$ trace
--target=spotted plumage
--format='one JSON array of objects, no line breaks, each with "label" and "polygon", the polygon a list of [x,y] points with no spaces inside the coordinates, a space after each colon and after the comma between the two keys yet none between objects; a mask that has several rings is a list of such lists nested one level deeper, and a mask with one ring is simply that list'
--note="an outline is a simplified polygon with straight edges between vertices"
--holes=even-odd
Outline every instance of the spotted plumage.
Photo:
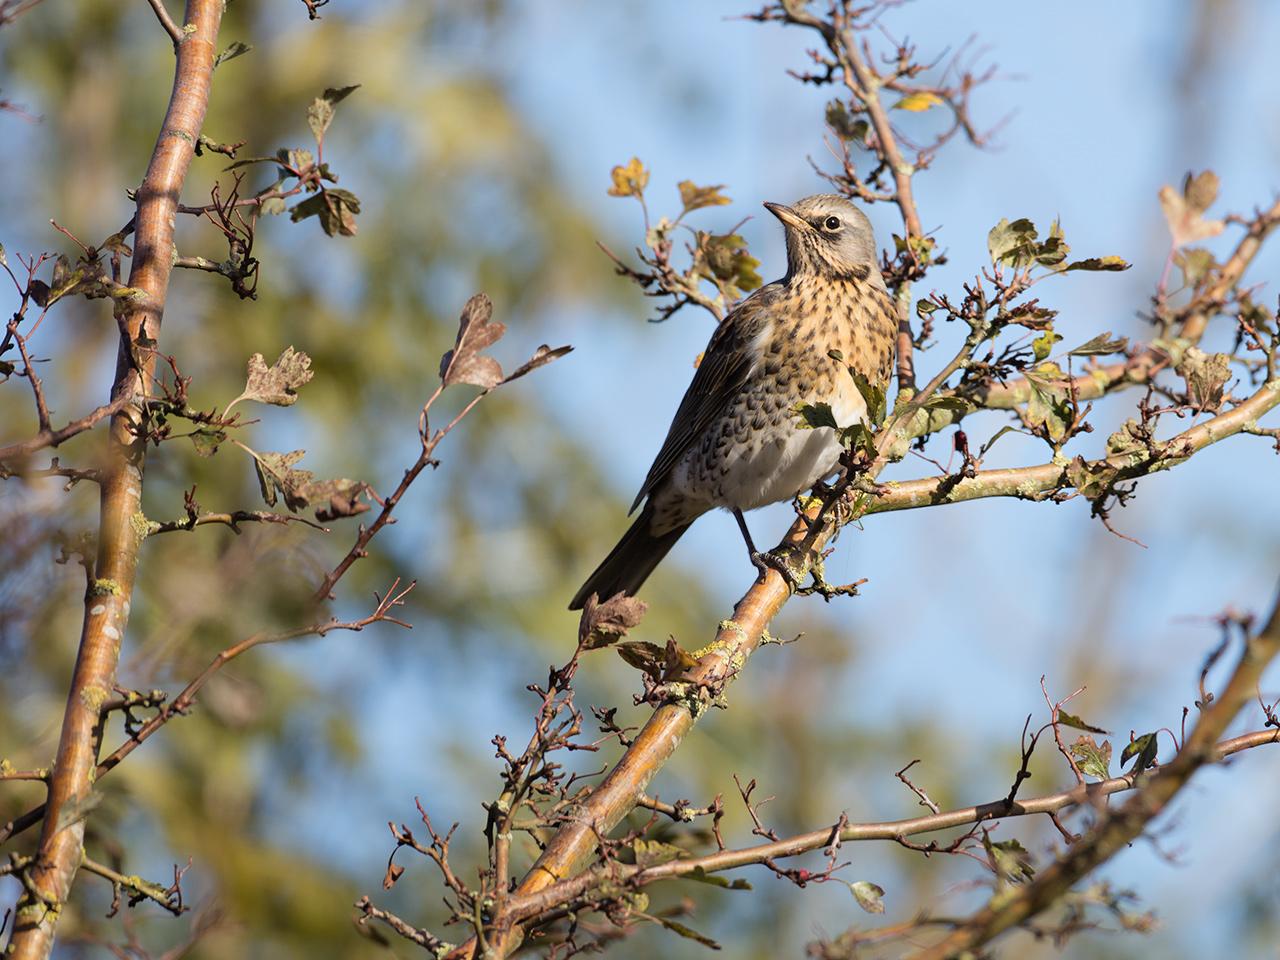
[{"label": "spotted plumage", "polygon": [[798,403],[827,402],[842,427],[865,419],[865,404],[847,367],[883,386],[889,379],[897,319],[876,262],[876,250],[870,224],[863,213],[841,196],[821,195],[803,199],[792,206],[765,204],[786,229],[788,274],[761,288],[736,307],[716,329],[631,510],[645,504],[635,523],[572,600],[571,609],[578,609],[593,592],[604,598],[622,592],[633,595],[690,524],[716,506],[739,512],[794,497],[837,469],[841,447],[831,428],[804,429],[795,410]]}]

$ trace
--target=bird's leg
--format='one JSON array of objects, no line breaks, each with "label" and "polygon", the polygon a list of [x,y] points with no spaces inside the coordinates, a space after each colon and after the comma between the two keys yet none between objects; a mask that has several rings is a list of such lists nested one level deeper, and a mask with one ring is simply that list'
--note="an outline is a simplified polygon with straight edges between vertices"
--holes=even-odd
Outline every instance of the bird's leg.
[{"label": "bird's leg", "polygon": [[754,543],[743,515],[740,509],[734,507],[732,511],[748,548],[750,561],[759,573],[761,581],[766,576],[768,569],[772,568],[778,572],[788,584],[790,590],[794,592],[800,585],[795,573],[785,559],[772,552],[762,553],[758,551]]}]

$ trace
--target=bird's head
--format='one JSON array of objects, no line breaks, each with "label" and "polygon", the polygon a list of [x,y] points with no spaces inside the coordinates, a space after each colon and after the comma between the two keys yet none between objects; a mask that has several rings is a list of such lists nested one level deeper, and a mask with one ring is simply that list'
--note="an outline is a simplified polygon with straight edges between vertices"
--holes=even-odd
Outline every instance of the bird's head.
[{"label": "bird's head", "polygon": [[864,213],[848,200],[838,195],[815,195],[800,200],[790,206],[768,202],[763,205],[784,224],[788,256],[788,277],[807,274],[834,278],[857,279],[880,278],[876,247],[872,227]]}]

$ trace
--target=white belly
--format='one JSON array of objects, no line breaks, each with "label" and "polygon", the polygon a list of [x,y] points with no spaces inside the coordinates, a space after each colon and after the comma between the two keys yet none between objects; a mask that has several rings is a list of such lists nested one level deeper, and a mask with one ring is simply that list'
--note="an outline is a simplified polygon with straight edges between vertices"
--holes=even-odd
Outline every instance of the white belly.
[{"label": "white belly", "polygon": [[[836,472],[842,449],[835,431],[830,428],[807,429],[797,426],[794,430],[778,433],[769,438],[754,438],[752,443],[727,462],[728,471],[721,485],[727,496],[717,506],[748,510],[794,497],[811,487],[815,482]],[[848,388],[832,405],[836,422],[843,427],[865,420],[865,403],[850,380]]]}]

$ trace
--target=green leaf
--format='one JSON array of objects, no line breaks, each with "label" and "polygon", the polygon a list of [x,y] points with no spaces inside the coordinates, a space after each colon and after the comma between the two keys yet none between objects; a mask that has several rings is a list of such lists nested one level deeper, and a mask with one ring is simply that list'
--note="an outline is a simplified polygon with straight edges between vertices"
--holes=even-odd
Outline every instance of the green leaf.
[{"label": "green leaf", "polygon": [[839,429],[830,404],[825,402],[805,403],[797,403],[794,409],[799,416],[801,421],[799,425],[805,429],[815,429],[827,427],[834,429]]},{"label": "green leaf", "polygon": [[1034,358],[1037,362],[1045,360],[1049,357],[1055,344],[1063,339],[1049,327],[1042,335],[1033,341],[1033,350]]},{"label": "green leaf", "polygon": [[215,70],[223,63],[231,60],[250,52],[253,48],[252,46],[239,41],[233,41],[227,48],[216,57],[213,66]]},{"label": "green leaf", "polygon": [[865,911],[872,914],[883,914],[885,910],[883,899],[885,892],[883,888],[876,884],[869,881],[863,881],[850,882],[848,886],[859,906]]},{"label": "green leaf", "polygon": [[685,180],[678,184],[683,207],[683,213],[688,213],[698,209],[714,206],[727,205],[731,203],[730,198],[718,192],[724,188],[724,184],[699,187],[691,181]]},{"label": "green leaf", "polygon": [[1003,218],[990,230],[988,236],[988,247],[993,264],[998,265],[1003,263],[1016,267],[1023,265],[1035,253],[1036,247],[1037,230],[1029,219],[1021,218],[1011,222]]},{"label": "green leaf", "polygon": [[748,291],[758,288],[762,283],[762,279],[755,269],[761,263],[748,253],[745,240],[738,234],[715,235],[699,232],[695,268],[700,276],[725,282],[733,289]]},{"label": "green leaf", "polygon": [[887,402],[885,389],[880,385],[872,383],[866,377],[850,368],[849,370],[855,385],[863,399],[866,407],[868,418],[873,425],[877,427],[883,425],[887,412]]},{"label": "green leaf", "polygon": [[1069,351],[1069,356],[1086,356],[1105,355],[1123,352],[1127,348],[1128,342],[1127,337],[1122,337],[1112,340],[1110,330],[1094,337],[1077,347]]},{"label": "green leaf", "polygon": [[308,108],[307,113],[308,123],[317,142],[322,142],[324,135],[331,123],[335,112],[333,107],[359,88],[358,84],[340,88],[327,88],[321,97],[316,98]]},{"label": "green leaf", "polygon": [[945,410],[963,416],[973,412],[977,409],[977,405],[971,401],[955,395],[943,395],[930,398],[924,405],[926,410]]},{"label": "green leaf", "polygon": [[0,243],[0,267],[7,267],[8,265],[7,258],[4,247],[2,243]]},{"label": "green leaf", "polygon": [[1062,440],[1073,417],[1065,387],[1046,378],[1029,371],[1026,375],[1030,388],[1030,397],[1027,404],[1026,418],[1029,425],[1043,427],[1047,438],[1054,444]]},{"label": "green leaf", "polygon": [[631,196],[641,196],[649,181],[649,173],[637,157],[633,157],[627,164],[613,167],[611,171],[612,186],[607,191],[610,196],[622,197]]},{"label": "green leaf", "polygon": [[1110,778],[1109,764],[1112,753],[1111,741],[1103,741],[1100,745],[1090,736],[1082,735],[1070,745],[1069,750],[1082,773],[1100,780],[1106,780]]},{"label": "green leaf", "polygon": [[981,446],[979,453],[980,458],[986,454],[994,445],[999,439],[1008,433],[1018,433],[1023,432],[1011,425],[1004,425],[994,435]]},{"label": "green leaf", "polygon": [[1057,714],[1057,723],[1063,725],[1091,733],[1095,733],[1105,735],[1109,734],[1109,731],[1089,724],[1077,716],[1060,709]]},{"label": "green leaf", "polygon": [[688,857],[689,852],[675,845],[656,840],[638,839],[632,840],[631,849],[634,864],[643,868],[657,865]]},{"label": "green leaf", "polygon": [[864,144],[870,128],[868,122],[864,119],[855,119],[850,113],[844,101],[834,100],[827,104],[825,112],[825,119],[827,124],[840,139],[847,141],[853,141]]},{"label": "green leaf", "polygon": [[1035,873],[1030,854],[1017,839],[995,842],[991,841],[988,833],[983,834],[983,844],[991,860],[996,873],[1004,880],[1014,883],[1026,882],[1034,878]]},{"label": "green leaf", "polygon": [[692,871],[681,875],[683,879],[692,880],[725,889],[738,890],[752,890],[752,886],[746,879],[738,878],[731,881],[721,875],[707,873],[701,866]]},{"label": "green leaf", "polygon": [[924,321],[940,308],[933,301],[925,299],[917,302],[915,310],[917,315],[921,321]]},{"label": "green leaf", "polygon": [[875,443],[875,436],[865,424],[856,423],[839,431],[840,440],[843,446],[854,449],[860,449],[869,457],[874,458],[876,454]]},{"label": "green leaf", "polygon": [[190,434],[196,453],[200,456],[206,458],[213,456],[217,451],[220,444],[226,441],[228,435],[224,431],[205,426],[197,428]]},{"label": "green leaf", "polygon": [[1040,266],[1055,267],[1063,262],[1069,253],[1070,249],[1064,238],[1059,221],[1055,219],[1050,228],[1049,236],[1036,248],[1035,259]]},{"label": "green leaf", "polygon": [[1138,737],[1125,746],[1121,754],[1120,761],[1122,769],[1131,759],[1136,758],[1136,762],[1131,772],[1137,774],[1150,767],[1155,763],[1158,747],[1156,731]]},{"label": "green leaf", "polygon": [[663,916],[651,916],[649,917],[670,931],[686,939],[694,940],[703,946],[715,950],[721,950],[720,944],[711,938],[702,934],[679,922]]}]

